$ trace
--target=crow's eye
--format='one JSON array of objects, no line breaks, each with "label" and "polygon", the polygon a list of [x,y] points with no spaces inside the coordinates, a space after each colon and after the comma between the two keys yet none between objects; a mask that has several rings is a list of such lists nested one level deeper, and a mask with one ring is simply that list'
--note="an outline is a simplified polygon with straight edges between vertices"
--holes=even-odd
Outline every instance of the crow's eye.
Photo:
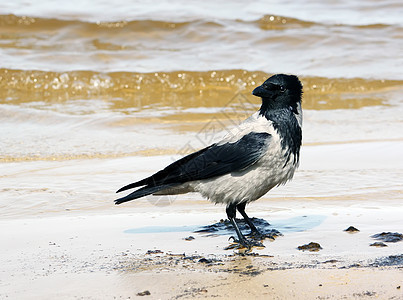
[{"label": "crow's eye", "polygon": [[285,87],[284,86],[280,86],[279,89],[282,93],[283,92],[285,91]]}]

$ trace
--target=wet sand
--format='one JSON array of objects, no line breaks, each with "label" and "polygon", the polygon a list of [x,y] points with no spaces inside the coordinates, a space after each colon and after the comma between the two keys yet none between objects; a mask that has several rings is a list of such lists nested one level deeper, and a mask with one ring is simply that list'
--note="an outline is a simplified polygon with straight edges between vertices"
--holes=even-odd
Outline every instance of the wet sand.
[{"label": "wet sand", "polygon": [[[0,299],[126,299],[139,297],[138,293],[149,291],[150,295],[143,296],[152,299],[169,299],[208,298],[313,299],[401,299],[403,282],[403,242],[387,243],[387,247],[370,247],[370,243],[377,242],[371,235],[387,231],[395,232],[401,230],[402,208],[397,201],[379,209],[381,201],[363,205],[346,201],[308,201],[304,203],[287,201],[287,210],[281,201],[264,199],[249,206],[250,215],[265,219],[283,234],[274,241],[264,240],[265,249],[255,249],[247,255],[239,255],[235,250],[224,250],[232,233],[223,231],[213,234],[193,232],[203,226],[218,222],[223,215],[223,207],[215,206],[204,201],[184,205],[178,200],[167,206],[155,206],[144,200],[136,205],[126,206],[126,214],[94,215],[72,214],[68,216],[43,217],[0,220],[0,239],[7,242],[7,247],[0,250]],[[316,252],[300,251],[296,247],[313,241],[320,244],[322,249]],[[357,233],[348,233],[343,230],[352,225],[359,229]],[[186,240],[191,235],[194,239]]]}]

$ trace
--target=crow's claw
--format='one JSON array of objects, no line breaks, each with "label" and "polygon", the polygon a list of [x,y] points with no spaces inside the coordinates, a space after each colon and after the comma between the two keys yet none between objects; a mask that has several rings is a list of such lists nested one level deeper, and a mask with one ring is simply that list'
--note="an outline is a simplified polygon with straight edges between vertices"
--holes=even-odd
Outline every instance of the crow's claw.
[{"label": "crow's claw", "polygon": [[238,240],[233,236],[232,235],[229,239],[229,240],[233,240],[230,245],[224,248],[224,250],[236,249],[243,253],[247,253],[251,251],[253,247],[263,248],[265,247],[262,243],[255,240],[247,240],[249,239]]}]

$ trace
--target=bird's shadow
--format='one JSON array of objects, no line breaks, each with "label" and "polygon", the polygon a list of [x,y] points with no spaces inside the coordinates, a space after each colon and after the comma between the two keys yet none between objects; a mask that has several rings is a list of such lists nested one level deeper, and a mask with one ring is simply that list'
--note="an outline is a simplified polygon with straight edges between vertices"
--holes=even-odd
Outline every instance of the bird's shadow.
[{"label": "bird's shadow", "polygon": [[[282,235],[282,233],[306,231],[318,226],[325,220],[326,216],[320,215],[305,215],[281,220],[275,220],[270,225],[266,220],[259,218],[251,218],[252,221],[258,229],[260,233],[267,235]],[[227,235],[234,235],[234,230],[229,220],[220,220],[219,222],[209,225],[177,226],[150,226],[128,229],[123,233],[136,234],[157,233],[180,232],[198,233],[203,234],[206,236]],[[241,231],[245,233],[249,231],[249,227],[243,219],[236,219],[238,225]]]}]

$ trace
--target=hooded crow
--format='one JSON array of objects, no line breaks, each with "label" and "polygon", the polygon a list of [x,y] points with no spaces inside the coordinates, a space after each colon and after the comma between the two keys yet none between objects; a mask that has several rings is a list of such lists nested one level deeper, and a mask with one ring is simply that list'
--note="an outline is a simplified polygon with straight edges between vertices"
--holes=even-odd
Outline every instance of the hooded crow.
[{"label": "hooded crow", "polygon": [[297,76],[281,74],[277,74],[266,80],[262,85],[255,88],[251,94],[262,98],[262,104],[259,110],[232,130],[222,140],[196,152],[182,158],[151,176],[123,187],[116,192],[120,192],[134,188],[139,188],[124,197],[115,200],[115,204],[119,204],[152,194],[157,195],[166,195],[181,194],[189,192],[198,192],[204,197],[215,203],[222,203],[226,205],[226,213],[237,234],[238,239],[233,240],[241,246],[249,249],[253,246],[262,246],[261,243],[247,239],[239,229],[235,218],[237,209],[250,228],[252,236],[263,237],[259,232],[245,212],[245,206],[250,202],[257,200],[274,187],[285,183],[293,177],[295,171],[299,164],[299,155],[302,137],[302,111],[301,107],[302,85]]}]

